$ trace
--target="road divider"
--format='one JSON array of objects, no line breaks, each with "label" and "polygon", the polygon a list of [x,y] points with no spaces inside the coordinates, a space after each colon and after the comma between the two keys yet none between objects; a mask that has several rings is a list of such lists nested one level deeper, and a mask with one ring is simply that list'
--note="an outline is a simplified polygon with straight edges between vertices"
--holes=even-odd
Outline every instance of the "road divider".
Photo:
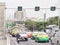
[{"label": "road divider", "polygon": [[13,38],[13,36],[12,38],[9,34],[5,36],[7,36],[7,45],[18,45],[18,44]]}]

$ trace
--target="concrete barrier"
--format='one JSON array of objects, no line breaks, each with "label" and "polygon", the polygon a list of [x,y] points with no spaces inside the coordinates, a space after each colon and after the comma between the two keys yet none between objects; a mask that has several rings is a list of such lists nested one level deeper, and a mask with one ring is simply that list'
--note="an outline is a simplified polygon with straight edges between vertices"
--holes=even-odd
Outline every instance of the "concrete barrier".
[{"label": "concrete barrier", "polygon": [[18,45],[17,40],[16,42],[16,38],[15,40],[11,38],[10,40],[10,44],[13,45]]},{"label": "concrete barrier", "polygon": [[18,45],[18,43],[13,39],[14,38],[9,35],[7,35],[7,45]]}]

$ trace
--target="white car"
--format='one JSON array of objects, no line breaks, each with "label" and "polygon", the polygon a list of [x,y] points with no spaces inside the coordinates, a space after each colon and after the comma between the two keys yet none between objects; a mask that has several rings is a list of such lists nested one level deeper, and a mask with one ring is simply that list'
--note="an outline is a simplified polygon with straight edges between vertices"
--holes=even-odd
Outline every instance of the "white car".
[{"label": "white car", "polygon": [[21,35],[20,39],[23,40],[28,41],[28,37],[26,33],[27,32],[20,32],[20,37]]}]

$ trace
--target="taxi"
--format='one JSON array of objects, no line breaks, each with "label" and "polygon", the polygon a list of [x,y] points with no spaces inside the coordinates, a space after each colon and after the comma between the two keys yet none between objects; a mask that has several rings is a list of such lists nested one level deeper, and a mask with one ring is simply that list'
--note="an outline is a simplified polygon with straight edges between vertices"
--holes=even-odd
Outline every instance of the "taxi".
[{"label": "taxi", "polygon": [[48,34],[45,33],[45,32],[42,32],[38,33],[35,39],[35,42],[44,42],[42,41],[46,42],[49,42],[49,38]]},{"label": "taxi", "polygon": [[12,37],[16,37],[16,34],[20,32],[16,29],[12,29],[11,32]]},{"label": "taxi", "polygon": [[31,39],[33,39],[33,41],[36,37],[38,33],[39,32],[33,32],[32,35]]}]

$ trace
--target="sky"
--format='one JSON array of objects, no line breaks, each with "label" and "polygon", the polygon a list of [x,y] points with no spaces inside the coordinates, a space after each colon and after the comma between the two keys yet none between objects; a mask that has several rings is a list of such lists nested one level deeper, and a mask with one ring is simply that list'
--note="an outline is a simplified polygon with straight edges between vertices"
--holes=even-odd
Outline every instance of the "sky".
[{"label": "sky", "polygon": [[[17,9],[18,6],[22,6],[25,10],[26,9],[26,13],[26,17],[30,18],[34,17],[37,18],[44,17],[44,13],[46,13],[46,18],[53,17],[54,16],[58,16],[59,14],[57,13],[60,12],[59,10],[58,12],[58,9],[55,10],[57,11],[50,11],[50,9],[40,9],[40,11],[36,11],[38,12],[34,11],[34,9],[27,9],[25,8],[35,8],[35,6],[40,6],[40,8],[50,8],[51,6],[55,6],[57,7],[55,8],[60,8],[59,1],[60,0],[0,0],[0,2],[5,2],[6,4],[6,6],[8,9],[6,9],[6,19],[13,19],[14,13]],[[10,8],[17,8],[15,9],[9,9]]]}]

